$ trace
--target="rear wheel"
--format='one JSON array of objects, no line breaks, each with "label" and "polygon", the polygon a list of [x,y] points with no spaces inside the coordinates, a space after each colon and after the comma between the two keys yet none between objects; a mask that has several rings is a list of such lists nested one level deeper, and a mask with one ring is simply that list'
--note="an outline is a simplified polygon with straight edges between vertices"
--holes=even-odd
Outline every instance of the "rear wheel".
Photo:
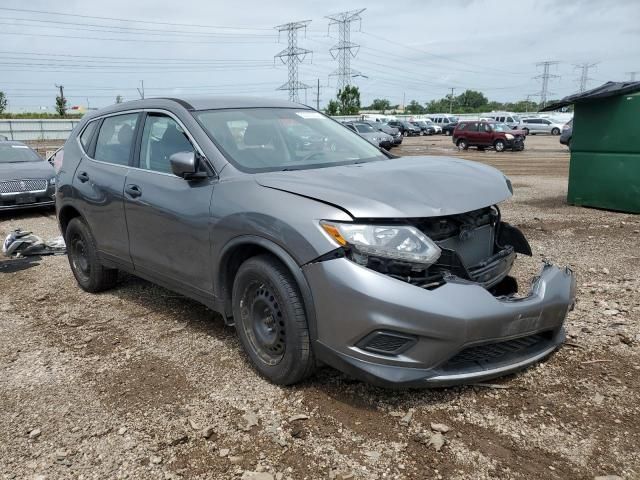
[{"label": "rear wheel", "polygon": [[459,139],[456,144],[459,150],[467,150],[469,146],[466,140],[464,139]]},{"label": "rear wheel", "polygon": [[551,132],[553,136],[554,135],[560,135],[560,133],[561,133],[559,128],[553,128]]},{"label": "rear wheel", "polygon": [[499,139],[494,142],[494,147],[497,152],[503,152],[505,149],[506,145],[504,141],[500,139]]},{"label": "rear wheel", "polygon": [[71,220],[66,229],[65,236],[68,258],[72,272],[81,288],[88,292],[94,293],[112,288],[117,282],[118,269],[105,268],[100,262],[95,242],[87,225],[81,218],[77,217]]},{"label": "rear wheel", "polygon": [[410,134],[409,133],[406,129],[404,132],[403,130],[403,136],[406,137]]},{"label": "rear wheel", "polygon": [[249,359],[258,372],[272,382],[277,384],[286,385],[297,383],[312,373],[315,364],[303,302],[297,284],[287,269],[276,259],[270,255],[260,255],[247,260],[240,267],[234,281],[232,297],[233,312],[238,336]]}]

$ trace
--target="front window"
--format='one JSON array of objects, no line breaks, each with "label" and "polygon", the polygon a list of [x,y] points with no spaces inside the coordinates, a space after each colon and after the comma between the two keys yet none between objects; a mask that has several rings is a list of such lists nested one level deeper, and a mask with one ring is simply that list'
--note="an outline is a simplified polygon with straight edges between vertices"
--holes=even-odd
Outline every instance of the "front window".
[{"label": "front window", "polygon": [[380,151],[365,140],[350,132],[338,123],[316,111],[286,108],[250,108],[248,109],[225,109],[193,112],[196,118],[210,137],[224,152],[229,160],[242,171],[256,172],[317,168],[387,159]]},{"label": "front window", "polygon": [[494,131],[503,132],[507,132],[513,130],[509,126],[503,123],[497,123],[492,125],[494,130]]},{"label": "front window", "polygon": [[26,145],[16,144],[0,144],[0,163],[18,163],[29,162],[44,161],[39,155]]}]

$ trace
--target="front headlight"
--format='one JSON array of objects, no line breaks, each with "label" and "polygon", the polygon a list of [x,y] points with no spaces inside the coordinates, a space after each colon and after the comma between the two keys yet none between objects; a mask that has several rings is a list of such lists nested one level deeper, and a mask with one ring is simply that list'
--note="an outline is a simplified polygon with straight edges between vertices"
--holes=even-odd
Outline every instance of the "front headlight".
[{"label": "front headlight", "polygon": [[507,133],[508,134],[505,134],[506,139],[511,140],[515,139],[513,138],[515,137],[511,134]]},{"label": "front headlight", "polygon": [[412,226],[400,225],[371,225],[321,221],[320,224],[323,229],[337,245],[344,247],[352,247],[358,254],[377,256],[396,260],[429,265],[435,263],[440,256],[441,250],[436,244],[421,232]]}]

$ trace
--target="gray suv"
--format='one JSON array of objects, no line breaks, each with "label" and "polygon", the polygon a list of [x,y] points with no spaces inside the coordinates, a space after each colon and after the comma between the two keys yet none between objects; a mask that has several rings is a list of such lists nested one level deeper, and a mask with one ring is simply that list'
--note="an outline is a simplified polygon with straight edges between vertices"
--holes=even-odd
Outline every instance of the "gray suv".
[{"label": "gray suv", "polygon": [[[498,204],[512,196],[511,183],[499,170],[478,163],[444,157],[394,158],[337,122],[308,107],[283,101],[225,97],[148,99],[115,105],[86,115],[67,140],[57,174],[56,207],[60,228],[66,240],[71,269],[81,288],[92,293],[114,287],[121,269],[197,300],[221,314],[236,329],[247,356],[258,372],[276,384],[293,384],[310,375],[318,364],[327,364],[372,383],[388,385],[437,386],[474,382],[510,373],[545,358],[563,342],[565,317],[575,301],[575,278],[570,269],[544,264],[527,293],[518,294],[518,283],[509,274],[517,253],[532,255],[529,245],[520,231],[502,220]],[[322,138],[310,147],[306,138]]]}]

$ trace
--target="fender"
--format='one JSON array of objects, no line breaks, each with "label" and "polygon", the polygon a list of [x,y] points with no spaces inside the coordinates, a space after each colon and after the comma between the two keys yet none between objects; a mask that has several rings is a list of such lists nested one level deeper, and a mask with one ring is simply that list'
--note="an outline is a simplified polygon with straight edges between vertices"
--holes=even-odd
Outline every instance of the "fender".
[{"label": "fender", "polygon": [[226,318],[231,316],[231,307],[230,302],[226,301],[230,292],[226,292],[226,265],[231,253],[236,247],[254,245],[268,251],[279,259],[288,269],[297,283],[301,293],[307,318],[311,340],[315,341],[317,334],[315,308],[311,289],[302,270],[291,254],[279,245],[272,241],[263,237],[252,235],[244,235],[233,238],[221,249],[218,265],[215,286],[215,296],[224,303],[224,314]]}]

